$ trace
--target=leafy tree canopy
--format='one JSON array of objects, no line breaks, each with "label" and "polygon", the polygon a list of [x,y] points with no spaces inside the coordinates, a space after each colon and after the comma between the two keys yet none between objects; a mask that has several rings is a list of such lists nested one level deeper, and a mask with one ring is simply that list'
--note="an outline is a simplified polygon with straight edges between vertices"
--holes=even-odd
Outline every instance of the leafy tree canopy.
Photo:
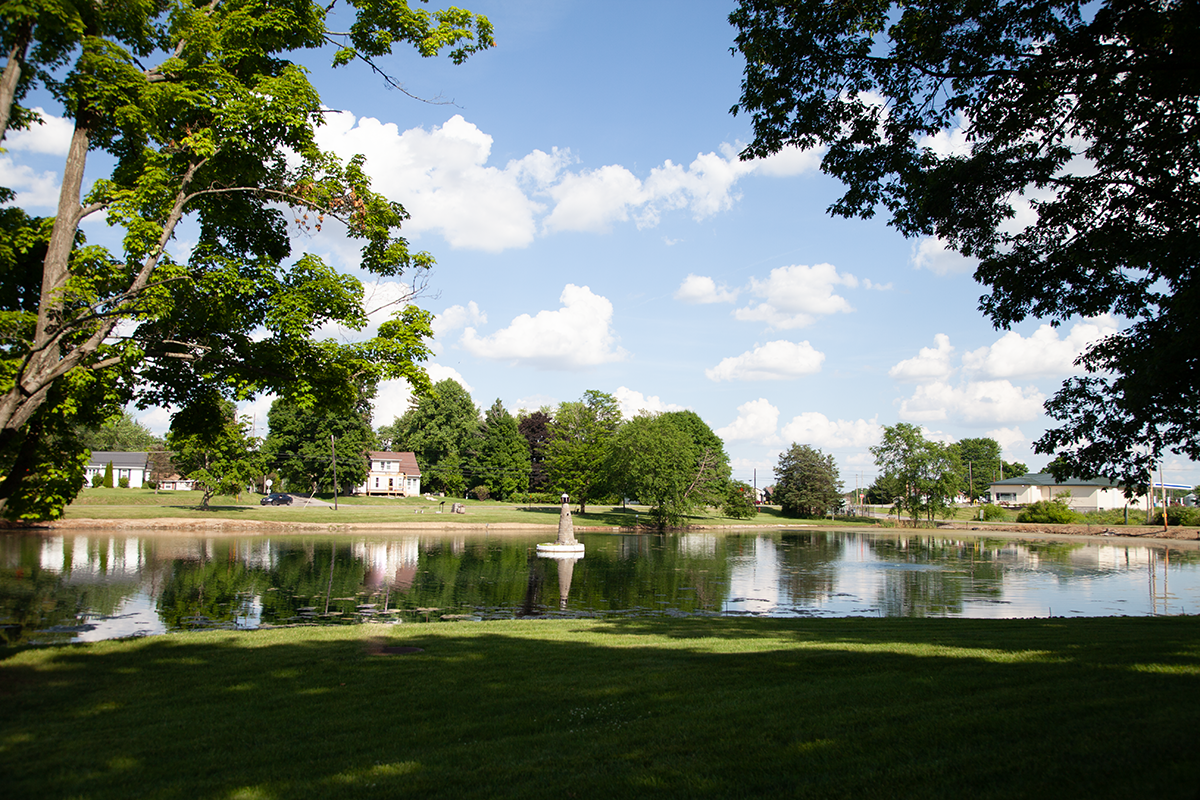
[{"label": "leafy tree canopy", "polygon": [[685,515],[697,505],[697,496],[689,490],[695,489],[697,465],[699,454],[690,434],[681,427],[678,421],[667,414],[651,415],[643,413],[622,424],[611,440],[606,468],[613,484],[629,496],[651,506],[651,515],[659,529],[682,524]]},{"label": "leafy tree canopy", "polygon": [[789,450],[781,454],[775,470],[776,482],[773,499],[780,504],[782,513],[789,516],[810,517],[822,516],[841,501],[842,484],[834,458],[811,446],[793,443]]},{"label": "leafy tree canopy", "polygon": [[290,488],[312,492],[320,489],[333,490],[336,481],[340,491],[365,483],[368,475],[367,452],[375,445],[375,436],[370,424],[372,391],[360,392],[357,403],[349,409],[328,406],[306,407],[292,400],[281,398],[274,401],[268,415],[269,433],[262,447],[268,463],[287,483]]},{"label": "leafy tree canopy", "polygon": [[915,524],[923,514],[932,522],[938,512],[946,511],[961,488],[961,466],[956,454],[950,447],[939,442],[927,440],[919,427],[909,423],[899,423],[893,426],[885,426],[880,444],[870,448],[881,473],[891,476],[899,493],[895,495],[901,508],[908,512]]},{"label": "leafy tree canopy", "polygon": [[464,461],[475,452],[480,423],[478,410],[467,391],[454,379],[446,379],[437,383],[429,394],[419,397],[405,414],[394,422],[392,429],[392,448],[398,451],[413,451],[421,468],[423,486],[428,486],[431,491],[444,490],[455,496],[464,496],[467,487],[464,472]]},{"label": "leafy tree canopy", "polygon": [[996,440],[984,437],[963,439],[950,445],[950,450],[962,467],[960,479],[967,497],[973,502],[986,493],[991,482],[999,479],[1001,462],[1001,447]]},{"label": "leafy tree canopy", "polygon": [[687,493],[690,500],[701,505],[719,506],[726,500],[731,470],[728,457],[722,439],[693,411],[686,411],[665,412],[661,416],[679,428],[690,440],[695,457],[692,476]]},{"label": "leafy tree canopy", "polygon": [[[334,44],[334,66],[380,58],[397,46],[412,46],[424,57],[447,51],[456,63],[493,43],[490,22],[465,10],[413,10],[405,0],[350,0],[333,33],[327,22],[337,3],[290,0],[103,2],[96,0],[0,1],[0,42],[7,57],[0,83],[0,140],[8,129],[34,125],[34,114],[21,103],[35,86],[50,92],[75,127],[64,165],[59,206],[53,219],[6,219],[0,263],[9,249],[37,257],[36,308],[29,303],[30,281],[0,288],[0,458],[12,464],[30,423],[68,374],[81,370],[99,374],[142,403],[193,409],[180,419],[196,432],[222,419],[221,398],[243,399],[268,390],[306,403],[347,394],[360,379],[406,378],[422,392],[429,382],[419,364],[428,356],[429,314],[408,305],[367,341],[358,345],[313,340],[316,329],[332,320],[356,329],[367,323],[360,282],[337,272],[315,255],[294,253],[289,225],[315,230],[336,222],[360,247],[360,268],[380,276],[401,276],[416,285],[433,258],[411,250],[398,232],[407,215],[402,207],[373,191],[361,156],[344,163],[317,147],[314,133],[324,114],[323,102],[293,55]],[[116,252],[85,243],[78,233],[81,220],[100,213],[124,234]],[[185,260],[173,258],[166,249],[185,218],[195,224],[198,239]],[[115,166],[82,194],[89,153],[105,152]],[[24,276],[0,270],[0,283]]]},{"label": "leafy tree canopy", "polygon": [[520,492],[529,491],[531,467],[528,442],[519,429],[517,421],[504,407],[498,398],[485,413],[482,425],[476,464],[476,479],[486,486],[492,499],[510,500]]},{"label": "leafy tree canopy", "polygon": [[1194,52],[1200,5],[1190,0],[1107,0],[1086,5],[1074,0],[886,1],[742,0],[730,18],[738,30],[736,47],[747,59],[738,110],[751,115],[755,135],[742,157],[765,157],[786,147],[823,148],[822,169],[846,184],[846,192],[830,209],[835,215],[867,217],[886,209],[891,224],[907,236],[937,236],[958,252],[979,259],[975,278],[988,288],[979,306],[999,328],[1036,316],[1057,325],[1074,317],[1114,313],[1127,321],[1127,328],[1092,346],[1079,360],[1090,374],[1069,380],[1045,407],[1060,424],[1036,442],[1037,452],[1061,454],[1064,468],[1078,476],[1103,474],[1130,486],[1146,486],[1152,468],[1168,449],[1200,461],[1200,315],[1200,114],[1200,63]]},{"label": "leafy tree canopy", "polygon": [[155,435],[144,425],[132,417],[125,409],[121,409],[119,414],[94,428],[85,428],[80,431],[80,442],[90,450],[125,452],[151,451],[154,447],[162,444],[163,440]]},{"label": "leafy tree canopy", "polygon": [[542,492],[548,484],[549,478],[545,463],[546,446],[550,436],[551,415],[547,407],[537,411],[521,414],[519,418],[518,429],[526,439],[529,449],[531,465],[530,482],[530,491]]},{"label": "leafy tree canopy", "polygon": [[605,466],[611,441],[622,421],[621,409],[613,395],[589,389],[579,402],[562,402],[554,415],[550,440],[546,447],[546,462],[552,486],[559,492],[565,492],[580,504],[581,513],[586,510],[586,503],[608,491],[609,473]]},{"label": "leafy tree canopy", "polygon": [[194,480],[203,489],[202,508],[207,508],[210,500],[216,494],[239,495],[243,489],[260,479],[266,470],[266,461],[258,446],[260,441],[246,433],[249,425],[245,419],[239,419],[234,404],[227,401],[221,405],[221,424],[200,433],[194,433],[185,428],[178,428],[173,424],[167,438],[169,446],[174,454],[174,461],[182,476]]}]

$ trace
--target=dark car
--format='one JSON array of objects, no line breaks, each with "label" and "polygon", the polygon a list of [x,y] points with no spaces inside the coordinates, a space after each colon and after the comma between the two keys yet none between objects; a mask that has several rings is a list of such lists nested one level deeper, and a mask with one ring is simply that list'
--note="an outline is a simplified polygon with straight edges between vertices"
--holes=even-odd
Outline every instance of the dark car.
[{"label": "dark car", "polygon": [[292,495],[281,493],[276,493],[272,492],[260,500],[260,505],[291,505],[293,501]]}]

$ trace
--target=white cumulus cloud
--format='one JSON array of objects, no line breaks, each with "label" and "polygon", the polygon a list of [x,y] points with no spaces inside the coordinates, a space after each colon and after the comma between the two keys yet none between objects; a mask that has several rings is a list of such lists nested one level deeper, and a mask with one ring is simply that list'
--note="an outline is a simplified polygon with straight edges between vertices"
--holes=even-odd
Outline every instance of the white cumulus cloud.
[{"label": "white cumulus cloud", "polygon": [[1029,441],[1020,428],[1014,427],[1003,427],[987,431],[986,436],[993,439],[1001,446],[1002,452],[1006,452],[1011,453],[1016,446],[1021,445],[1027,445]]},{"label": "white cumulus cloud", "polygon": [[779,410],[763,397],[738,406],[738,417],[728,425],[715,431],[718,436],[727,441],[738,441],[747,440],[766,445],[779,444],[779,438],[776,432],[779,414]]},{"label": "white cumulus cloud", "polygon": [[792,379],[820,371],[825,355],[813,348],[808,341],[796,343],[785,340],[778,340],[764,344],[738,356],[726,358],[713,368],[704,370],[706,375],[712,381],[733,380],[769,380]]},{"label": "white cumulus cloud", "polygon": [[951,363],[951,355],[954,350],[947,335],[940,333],[935,335],[935,348],[922,348],[916,357],[899,362],[889,370],[889,376],[901,381],[912,382],[922,382],[932,380],[945,380],[950,376],[954,369]]},{"label": "white cumulus cloud", "polygon": [[917,269],[926,269],[940,276],[955,274],[972,274],[978,266],[978,259],[965,257],[956,251],[950,249],[943,240],[933,237],[927,237],[912,245],[910,264]]},{"label": "white cumulus cloud", "polygon": [[912,396],[902,401],[899,414],[902,419],[914,422],[930,422],[954,419],[966,423],[981,424],[1029,421],[1038,418],[1043,412],[1044,395],[1035,387],[1020,388],[1005,380],[971,382],[955,387],[944,381],[938,381],[918,386]]},{"label": "white cumulus cloud", "polygon": [[534,315],[523,314],[517,317],[505,328],[490,335],[480,336],[474,327],[467,327],[459,341],[471,354],[490,359],[525,364],[545,369],[572,370],[626,359],[627,353],[617,345],[617,338],[612,328],[613,305],[607,298],[594,294],[589,287],[567,284],[560,296],[562,307],[556,310],[543,310]]},{"label": "white cumulus cloud", "polygon": [[[373,412],[372,422],[374,427],[392,424],[396,418],[403,415],[409,408],[413,395],[410,384],[403,378],[382,381],[378,386],[376,396],[372,402]],[[434,363],[428,363],[424,366],[432,384],[448,379],[455,380],[469,393],[473,390],[460,373],[453,368]]]},{"label": "white cumulus cloud", "polygon": [[734,313],[738,320],[763,322],[775,329],[790,329],[812,325],[820,316],[853,311],[846,298],[834,293],[837,286],[856,288],[859,284],[859,280],[849,273],[839,273],[832,264],[823,263],[812,266],[796,265],[773,269],[766,280],[751,279],[750,292],[763,300],[739,309]]},{"label": "white cumulus cloud", "polygon": [[718,286],[713,278],[689,273],[674,294],[675,299],[691,304],[705,304],[731,302],[735,302],[738,292],[737,288],[732,290],[723,285]]},{"label": "white cumulus cloud", "polygon": [[1081,373],[1082,369],[1074,365],[1075,359],[1094,343],[1118,332],[1119,328],[1111,316],[1105,316],[1075,323],[1065,337],[1060,337],[1060,330],[1044,323],[1028,338],[1010,330],[993,344],[964,354],[963,365],[967,371],[989,378],[1022,378],[1042,376],[1063,376]]},{"label": "white cumulus cloud", "polygon": [[629,419],[635,416],[641,411],[655,413],[686,410],[685,406],[666,402],[657,396],[646,396],[640,392],[622,386],[613,392],[624,418]]},{"label": "white cumulus cloud", "polygon": [[40,116],[41,124],[32,124],[29,129],[7,131],[3,147],[11,151],[21,151],[66,157],[73,134],[74,124],[72,120],[47,113],[40,107],[33,107],[33,111]]},{"label": "white cumulus cloud", "polygon": [[801,444],[807,444],[820,448],[844,448],[849,447],[864,448],[879,442],[881,428],[876,418],[869,420],[832,420],[818,412],[805,412],[795,417],[781,428],[784,440]]}]

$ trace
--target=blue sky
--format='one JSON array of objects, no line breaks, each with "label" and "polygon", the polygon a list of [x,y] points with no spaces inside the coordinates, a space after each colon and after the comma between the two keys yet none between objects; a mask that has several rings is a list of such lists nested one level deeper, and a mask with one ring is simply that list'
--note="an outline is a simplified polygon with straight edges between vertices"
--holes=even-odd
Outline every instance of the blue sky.
[{"label": "blue sky", "polygon": [[[1034,321],[1008,332],[994,330],[976,308],[983,289],[970,277],[974,266],[930,241],[907,240],[877,220],[842,220],[824,213],[842,190],[818,171],[819,153],[789,152],[764,162],[742,163],[736,155],[751,135],[748,118],[728,113],[738,99],[742,62],[731,53],[730,2],[583,3],[482,0],[463,4],[493,20],[498,46],[460,66],[401,53],[380,63],[415,96],[452,100],[452,104],[424,104],[390,89],[361,65],[331,71],[321,57],[307,60],[331,114],[321,142],[346,157],[363,152],[377,188],[409,210],[409,241],[439,261],[418,304],[439,315],[431,377],[460,379],[482,409],[499,397],[511,411],[578,399],[588,388],[614,393],[627,412],[692,408],[724,438],[737,478],[769,484],[780,452],[795,440],[834,454],[847,487],[870,482],[877,472],[867,448],[878,441],[880,426],[912,421],[942,440],[993,435],[1007,457],[1039,470],[1048,461],[1030,448],[1049,423],[1040,405],[1074,369],[1070,363],[1087,343],[1116,327],[1114,319],[1076,320],[1055,330]],[[66,140],[49,104],[50,123],[35,136],[17,134],[0,157],[0,183],[18,189],[31,212],[50,213]],[[328,228],[302,245],[355,272],[355,250]],[[385,383],[376,404],[376,425],[388,423],[407,406],[406,387]],[[1166,463],[1167,480],[1200,484],[1200,469],[1178,457]],[[400,295],[402,286],[370,285],[373,306]],[[137,412],[155,431],[166,431],[168,411]],[[269,398],[245,408],[263,430]],[[85,229],[98,242],[109,234],[95,221]],[[953,131],[930,145],[953,148]],[[186,227],[174,248],[187,251]]]}]

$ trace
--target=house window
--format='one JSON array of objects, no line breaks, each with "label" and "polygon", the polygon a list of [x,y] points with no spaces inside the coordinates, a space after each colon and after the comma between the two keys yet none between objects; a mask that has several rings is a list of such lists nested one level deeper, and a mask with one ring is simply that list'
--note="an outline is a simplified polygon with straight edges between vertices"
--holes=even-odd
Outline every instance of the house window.
[{"label": "house window", "polygon": [[377,476],[375,479],[375,488],[379,488],[380,484],[380,480]]}]

